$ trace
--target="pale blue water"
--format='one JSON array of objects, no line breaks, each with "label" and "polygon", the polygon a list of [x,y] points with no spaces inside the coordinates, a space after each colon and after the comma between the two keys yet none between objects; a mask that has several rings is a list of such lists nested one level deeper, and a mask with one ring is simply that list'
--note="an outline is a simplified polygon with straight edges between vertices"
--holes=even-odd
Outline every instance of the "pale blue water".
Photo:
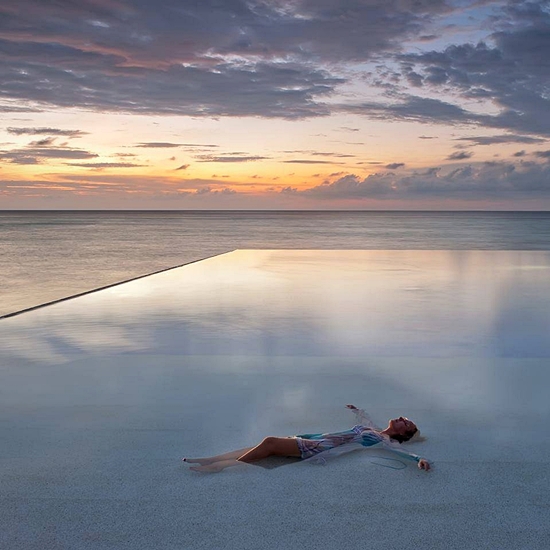
[{"label": "pale blue water", "polygon": [[[303,548],[495,550],[548,550],[550,440],[545,433],[550,421],[550,251],[279,250],[275,251],[242,250],[0,321],[0,547],[11,550],[76,549],[82,550],[201,549],[273,550]],[[212,476],[198,475],[179,460],[184,456],[210,456],[256,444],[266,436],[341,431],[358,423],[345,406],[347,402],[365,408],[379,426],[402,413],[414,419],[427,439],[402,448],[434,461],[433,472],[420,472],[412,461],[395,462],[394,457],[372,448],[327,460],[326,467],[306,462],[268,470],[249,464]]]},{"label": "pale blue water", "polygon": [[550,250],[550,212],[222,212],[73,212],[7,212],[0,212],[0,315],[8,313],[147,273],[239,248],[370,249],[455,249],[500,250]]}]

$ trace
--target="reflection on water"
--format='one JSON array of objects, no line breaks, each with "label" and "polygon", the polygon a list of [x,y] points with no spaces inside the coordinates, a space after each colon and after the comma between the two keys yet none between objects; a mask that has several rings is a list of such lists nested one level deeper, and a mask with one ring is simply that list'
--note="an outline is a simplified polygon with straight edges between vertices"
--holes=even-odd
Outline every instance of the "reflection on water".
[{"label": "reflection on water", "polygon": [[[353,529],[362,540],[374,540],[371,525],[406,517],[418,524],[429,520],[410,511],[426,510],[456,534],[478,517],[482,522],[463,548],[478,548],[481,538],[490,548],[500,548],[502,524],[510,530],[510,548],[539,548],[525,545],[525,525],[541,541],[548,508],[550,439],[541,435],[550,423],[548,358],[550,354],[550,254],[541,252],[313,251],[240,251],[2,321],[0,325],[0,461],[0,513],[13,533],[24,533],[29,548],[55,547],[42,534],[54,532],[72,548],[93,548],[101,541],[142,539],[141,525],[166,548],[174,545],[164,534],[175,533],[177,541],[200,540],[206,528],[238,541],[265,517],[261,532],[269,532],[282,510],[293,509],[288,529],[302,532],[305,517],[311,530],[323,522],[340,537],[337,510],[350,517],[360,509],[370,520],[355,522]],[[429,439],[408,448],[434,460],[437,467],[426,478],[412,467],[396,472],[347,455],[322,471],[304,464],[207,480],[178,467],[180,457],[188,453],[207,456],[255,444],[265,436],[342,430],[354,424],[346,403],[366,407],[379,425],[402,413],[414,419]],[[311,488],[323,495],[323,509],[316,503],[295,498]],[[14,519],[12,502],[19,502],[25,514]],[[250,522],[250,501],[261,512]],[[120,514],[126,511],[134,519],[121,523]],[[361,507],[375,494],[371,509]],[[234,522],[233,509],[244,520]]]},{"label": "reflection on water", "polygon": [[550,356],[550,253],[543,252],[480,251],[238,251],[3,321],[3,352],[54,362],[84,354],[143,353],[291,356],[304,355],[451,357],[457,356],[540,357]]}]

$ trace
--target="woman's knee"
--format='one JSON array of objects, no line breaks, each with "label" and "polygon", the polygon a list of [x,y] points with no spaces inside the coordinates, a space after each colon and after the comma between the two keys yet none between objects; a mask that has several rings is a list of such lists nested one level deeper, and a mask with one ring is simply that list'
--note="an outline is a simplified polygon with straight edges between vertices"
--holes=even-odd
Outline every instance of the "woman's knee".
[{"label": "woman's knee", "polygon": [[262,442],[262,446],[263,446],[269,449],[273,449],[277,447],[277,445],[279,438],[272,436],[267,436]]},{"label": "woman's knee", "polygon": [[285,437],[287,438],[275,437],[271,436],[265,438],[262,442],[263,449],[273,455],[288,456],[300,456],[300,452],[295,438]]}]

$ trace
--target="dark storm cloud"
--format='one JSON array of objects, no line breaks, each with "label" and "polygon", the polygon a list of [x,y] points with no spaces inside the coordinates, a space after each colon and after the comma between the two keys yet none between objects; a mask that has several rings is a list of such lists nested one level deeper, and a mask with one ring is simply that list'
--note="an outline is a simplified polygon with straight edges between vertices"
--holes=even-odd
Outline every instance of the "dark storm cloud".
[{"label": "dark storm cloud", "polygon": [[462,151],[461,152],[457,152],[450,154],[447,158],[447,160],[462,160],[470,158],[473,156],[473,152]]},{"label": "dark storm cloud", "polygon": [[545,139],[532,137],[528,136],[505,134],[506,135],[488,136],[468,137],[456,138],[455,141],[464,141],[472,143],[470,144],[483,145],[487,145],[507,143],[522,143],[529,144],[540,143],[546,141]]},{"label": "dark storm cloud", "polygon": [[325,64],[346,61],[363,62],[380,53],[396,49],[404,38],[417,36],[433,16],[449,12],[445,0],[277,0],[270,2],[263,0],[164,0],[160,2],[145,2],[141,0],[92,0],[49,2],[38,0],[3,0],[0,21],[0,77],[3,98],[20,101],[31,101],[64,107],[79,106],[92,109],[205,116],[256,116],[298,118],[329,114],[329,108],[320,102],[344,80],[332,76]]},{"label": "dark storm cloud", "polygon": [[546,159],[550,159],[550,150],[545,150],[547,151],[537,151],[534,153],[537,157]]},{"label": "dark storm cloud", "polygon": [[348,175],[333,182],[328,182],[299,193],[303,195],[321,199],[366,199],[389,200],[393,199],[432,200],[458,199],[465,200],[502,199],[525,199],[545,197],[550,198],[550,165],[532,163],[526,166],[502,162],[492,162],[474,166],[462,166],[446,172],[441,166],[401,175],[391,172],[374,174],[362,179],[355,175]]},{"label": "dark storm cloud", "polygon": [[78,138],[89,133],[79,130],[65,130],[56,128],[38,127],[29,128],[25,128],[7,127],[7,132],[13,135],[37,135],[60,136],[64,136],[72,138]]}]

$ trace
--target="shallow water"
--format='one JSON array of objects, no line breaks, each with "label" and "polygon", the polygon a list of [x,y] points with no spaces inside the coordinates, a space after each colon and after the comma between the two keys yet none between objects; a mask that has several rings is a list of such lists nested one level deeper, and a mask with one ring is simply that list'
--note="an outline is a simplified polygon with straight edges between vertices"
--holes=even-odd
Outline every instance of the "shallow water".
[{"label": "shallow water", "polygon": [[238,212],[0,212],[0,315],[5,314],[126,279],[239,248],[344,249],[423,249],[550,250],[550,212]]},{"label": "shallow water", "polygon": [[[550,421],[548,398],[550,343],[550,253],[497,251],[240,251],[1,321],[0,350],[0,484],[0,515],[5,519],[0,541],[7,548],[156,548],[288,548],[298,546],[362,547],[365,541],[377,548],[407,549],[413,546],[452,549],[545,549],[550,442],[539,433]],[[212,455],[257,443],[264,436],[347,429],[354,423],[345,403],[366,407],[378,424],[403,413],[415,420],[428,439],[407,448],[434,461],[434,470],[427,474],[410,465],[401,471],[381,467],[369,450],[341,457],[324,467],[303,463],[267,470],[252,466],[214,476],[197,476],[179,461],[184,454]]]}]

